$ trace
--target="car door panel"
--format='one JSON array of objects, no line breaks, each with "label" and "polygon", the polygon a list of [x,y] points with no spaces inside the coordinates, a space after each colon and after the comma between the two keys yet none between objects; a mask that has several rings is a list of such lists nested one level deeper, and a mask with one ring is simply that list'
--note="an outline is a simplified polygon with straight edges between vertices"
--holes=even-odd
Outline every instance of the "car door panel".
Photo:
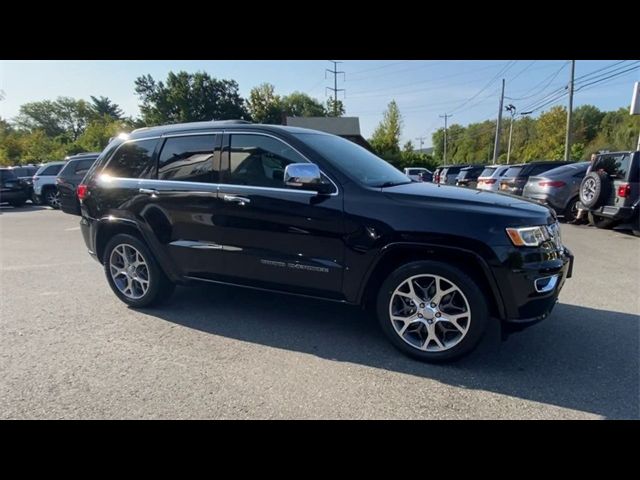
[{"label": "car door panel", "polygon": [[[301,292],[320,292],[324,295],[341,297],[344,266],[344,232],[342,196],[336,191],[333,195],[319,195],[315,192],[255,185],[238,185],[228,183],[233,180],[229,169],[234,165],[229,159],[229,147],[223,153],[223,163],[227,168],[219,188],[220,210],[214,221],[222,232],[225,274],[240,281],[274,288],[283,287]],[[279,178],[279,169],[273,169],[273,176]]]}]

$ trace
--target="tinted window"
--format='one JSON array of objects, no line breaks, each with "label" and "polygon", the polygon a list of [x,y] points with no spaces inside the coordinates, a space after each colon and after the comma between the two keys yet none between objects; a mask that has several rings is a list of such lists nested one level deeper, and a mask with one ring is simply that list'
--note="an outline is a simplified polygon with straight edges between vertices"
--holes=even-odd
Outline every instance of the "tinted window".
[{"label": "tinted window", "polygon": [[555,168],[558,166],[556,165],[537,165],[532,168],[528,174],[530,176],[535,176],[539,174]]},{"label": "tinted window", "polygon": [[213,155],[215,147],[216,135],[195,135],[181,137],[167,138],[159,158],[158,169],[158,179],[190,181],[195,182],[209,182],[218,183],[217,170],[214,175]]},{"label": "tinted window", "polygon": [[0,180],[5,181],[3,180],[8,180],[17,178],[15,174],[12,171],[8,170],[0,170]]},{"label": "tinted window", "polygon": [[515,177],[519,174],[523,167],[522,166],[518,166],[516,167],[511,167],[506,171],[504,176],[509,177]]},{"label": "tinted window", "polygon": [[480,177],[489,177],[493,175],[493,173],[498,169],[496,168],[486,168],[481,172]]},{"label": "tinted window", "polygon": [[87,160],[82,160],[75,162],[74,171],[76,175],[86,174],[86,173],[90,168],[93,164],[95,160],[93,159],[85,159]]},{"label": "tinted window", "polygon": [[60,164],[58,165],[54,165],[45,167],[40,171],[39,175],[42,176],[52,176],[57,175],[64,165]]},{"label": "tinted window", "polygon": [[595,164],[592,169],[592,171],[597,171],[601,170],[605,172],[613,178],[620,179],[625,179],[630,165],[631,155],[627,154],[621,154],[617,155],[610,155],[602,156],[596,160]]},{"label": "tinted window", "polygon": [[142,140],[123,144],[117,151],[104,170],[105,173],[113,177],[132,178],[150,178],[154,170],[154,166],[152,162],[153,153],[157,140]]},{"label": "tinted window", "polygon": [[357,182],[369,186],[380,186],[384,184],[401,184],[412,183],[409,178],[390,164],[364,148],[348,140],[334,135],[320,134],[296,134],[297,137],[315,150],[333,166],[349,177],[354,178]]},{"label": "tinted window", "polygon": [[549,176],[567,176],[571,175],[576,178],[580,178],[584,176],[589,165],[589,162],[583,162],[581,163],[571,164],[558,167],[548,171],[545,173]]},{"label": "tinted window", "polygon": [[307,160],[286,144],[274,138],[261,135],[241,134],[231,135],[230,163],[229,168],[229,179],[227,183],[241,185],[260,186],[278,188],[285,188],[284,181],[284,170],[287,165],[293,163],[307,163]]}]

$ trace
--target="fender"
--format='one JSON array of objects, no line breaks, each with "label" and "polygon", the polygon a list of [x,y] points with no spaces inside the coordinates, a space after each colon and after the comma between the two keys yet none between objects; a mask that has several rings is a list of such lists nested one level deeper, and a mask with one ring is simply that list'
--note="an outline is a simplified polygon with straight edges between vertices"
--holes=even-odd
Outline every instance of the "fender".
[{"label": "fender", "polygon": [[499,317],[502,319],[506,318],[506,312],[502,296],[494,275],[486,260],[475,252],[464,248],[453,246],[428,243],[414,242],[394,242],[386,245],[380,250],[380,254],[375,261],[369,267],[360,286],[358,294],[358,302],[362,302],[368,282],[376,268],[390,253],[402,248],[411,248],[425,250],[431,250],[448,251],[452,253],[462,253],[470,256],[474,258],[481,269],[490,288],[498,310]]},{"label": "fender", "polygon": [[[140,222],[130,218],[123,217],[119,217],[112,215],[106,215],[96,220],[96,230],[94,243],[96,254],[98,254],[98,240],[102,231],[115,227],[122,226],[135,229],[145,242],[157,261],[160,267],[170,280],[177,283],[182,283],[179,270],[171,258],[167,255],[162,247],[153,234],[150,228],[146,223]],[[103,260],[98,258],[100,262]]]}]

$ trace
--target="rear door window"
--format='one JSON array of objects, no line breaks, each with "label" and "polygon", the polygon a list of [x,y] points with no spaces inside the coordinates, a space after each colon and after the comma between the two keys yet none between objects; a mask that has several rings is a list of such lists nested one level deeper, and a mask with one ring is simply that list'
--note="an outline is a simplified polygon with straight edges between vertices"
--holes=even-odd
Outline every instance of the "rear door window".
[{"label": "rear door window", "polygon": [[58,174],[64,165],[60,164],[58,165],[52,165],[44,168],[39,174],[41,176],[54,176]]},{"label": "rear door window", "polygon": [[522,169],[524,167],[520,166],[517,166],[519,167],[511,167],[505,172],[504,176],[507,177],[517,177]]},{"label": "rear door window", "polygon": [[155,166],[153,162],[153,153],[158,140],[155,139],[129,142],[121,145],[104,169],[104,173],[113,177],[128,178],[152,178],[155,173]]},{"label": "rear door window", "polygon": [[158,179],[195,182],[218,183],[219,169],[214,167],[214,153],[216,146],[216,134],[208,134],[200,135],[173,137],[167,139],[160,154],[158,164]]}]

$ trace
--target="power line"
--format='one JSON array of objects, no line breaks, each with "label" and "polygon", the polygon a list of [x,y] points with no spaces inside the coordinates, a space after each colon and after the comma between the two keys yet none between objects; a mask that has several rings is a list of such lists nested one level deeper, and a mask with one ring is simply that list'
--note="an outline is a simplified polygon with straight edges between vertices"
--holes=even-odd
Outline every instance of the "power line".
[{"label": "power line", "polygon": [[355,75],[366,72],[373,71],[386,68],[392,66],[409,62],[409,60],[403,60],[405,61],[400,61],[394,62],[379,66],[357,70],[353,72],[350,72],[350,75]]},{"label": "power line", "polygon": [[543,84],[548,79],[550,80],[538,91],[532,94],[522,97],[517,98],[509,97],[504,97],[508,99],[516,101],[531,98],[543,92],[569,63],[570,62],[565,62],[557,71],[544,79],[539,83],[535,86],[530,89],[532,90],[537,89],[538,86]]},{"label": "power line", "polygon": [[452,112],[459,112],[462,108],[488,88],[502,75],[510,68],[515,64],[515,61],[509,61],[506,66],[503,67],[488,83],[471,97],[465,101],[458,107],[452,110]]}]

